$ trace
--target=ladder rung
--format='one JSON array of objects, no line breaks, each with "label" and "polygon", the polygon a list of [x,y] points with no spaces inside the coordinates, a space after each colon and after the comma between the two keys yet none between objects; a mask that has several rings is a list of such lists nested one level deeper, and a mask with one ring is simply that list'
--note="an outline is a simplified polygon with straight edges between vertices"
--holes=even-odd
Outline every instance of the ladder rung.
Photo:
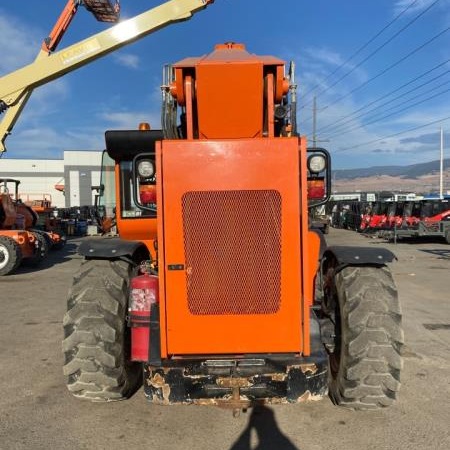
[{"label": "ladder rung", "polygon": [[120,5],[118,0],[84,0],[83,3],[87,10],[91,12],[95,17],[98,21],[107,22],[118,22],[120,15]]}]

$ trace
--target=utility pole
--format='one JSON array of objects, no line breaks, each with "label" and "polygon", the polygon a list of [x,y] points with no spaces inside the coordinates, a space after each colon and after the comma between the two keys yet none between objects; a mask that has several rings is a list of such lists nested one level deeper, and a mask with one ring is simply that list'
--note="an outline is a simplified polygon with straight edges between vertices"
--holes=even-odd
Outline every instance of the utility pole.
[{"label": "utility pole", "polygon": [[440,131],[440,191],[439,189],[440,195],[440,199],[443,199],[443,152],[444,142],[443,133],[443,129],[441,126]]},{"label": "utility pole", "polygon": [[316,96],[314,96],[313,100],[312,121],[313,119],[312,130],[312,139],[313,147],[315,148],[318,142],[329,142],[329,140],[322,140],[317,138],[317,114],[318,110],[316,100]]},{"label": "utility pole", "polygon": [[317,113],[316,96],[314,96],[313,101],[313,127],[312,134],[313,146],[315,149],[317,140],[316,131],[316,119]]}]

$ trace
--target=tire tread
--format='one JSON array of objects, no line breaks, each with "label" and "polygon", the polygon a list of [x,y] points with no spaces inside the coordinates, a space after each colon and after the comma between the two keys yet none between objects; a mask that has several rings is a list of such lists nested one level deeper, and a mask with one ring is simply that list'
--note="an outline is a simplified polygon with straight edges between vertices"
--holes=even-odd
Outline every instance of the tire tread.
[{"label": "tire tread", "polygon": [[374,409],[387,406],[393,403],[400,388],[400,373],[403,364],[400,353],[404,340],[401,325],[401,311],[396,288],[388,267],[345,267],[335,276],[336,288],[341,310],[341,324],[342,330],[340,364],[338,371],[331,381],[330,392],[334,403],[353,409]]},{"label": "tire tread", "polygon": [[92,401],[114,401],[128,398],[142,383],[142,365],[126,361],[126,324],[125,319],[127,304],[128,285],[131,272],[130,264],[123,261],[89,260],[83,262],[81,268],[74,276],[73,285],[69,293],[68,308],[63,320],[64,336],[62,346],[65,357],[64,373],[67,377],[67,387],[75,397]]}]

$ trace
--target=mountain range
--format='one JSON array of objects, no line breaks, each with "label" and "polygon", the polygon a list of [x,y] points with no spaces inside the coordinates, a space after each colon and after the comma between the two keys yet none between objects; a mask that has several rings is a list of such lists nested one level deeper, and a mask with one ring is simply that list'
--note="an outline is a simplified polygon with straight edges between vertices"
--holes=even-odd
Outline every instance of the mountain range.
[{"label": "mountain range", "polygon": [[[341,192],[355,192],[359,191],[366,192],[373,191],[377,192],[386,191],[408,192],[420,194],[440,193],[440,161],[436,160],[428,162],[403,166],[377,166],[355,169],[340,169],[332,171],[332,191],[336,193]],[[442,180],[443,194],[450,194],[450,157],[443,161],[444,170]]]},{"label": "mountain range", "polygon": [[[439,160],[415,164],[404,166],[375,166],[363,168],[351,169],[340,169],[331,171],[333,180],[352,180],[357,178],[374,177],[379,177],[383,175],[412,179],[414,179],[428,175],[434,175],[439,173],[440,163]],[[443,160],[444,168],[449,168],[450,164],[450,157]]]}]

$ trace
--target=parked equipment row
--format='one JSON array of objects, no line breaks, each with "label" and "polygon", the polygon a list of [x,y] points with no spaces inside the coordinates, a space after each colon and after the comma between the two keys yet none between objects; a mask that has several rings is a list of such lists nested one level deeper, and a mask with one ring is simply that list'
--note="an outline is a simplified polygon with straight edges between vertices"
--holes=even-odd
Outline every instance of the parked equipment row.
[{"label": "parked equipment row", "polygon": [[377,233],[381,236],[390,239],[409,237],[436,236],[445,238],[450,244],[450,203],[448,199],[425,199],[412,201],[383,201],[371,202],[349,201],[330,201],[325,208],[325,216],[330,225],[336,228],[352,229],[359,232],[370,233]]}]

